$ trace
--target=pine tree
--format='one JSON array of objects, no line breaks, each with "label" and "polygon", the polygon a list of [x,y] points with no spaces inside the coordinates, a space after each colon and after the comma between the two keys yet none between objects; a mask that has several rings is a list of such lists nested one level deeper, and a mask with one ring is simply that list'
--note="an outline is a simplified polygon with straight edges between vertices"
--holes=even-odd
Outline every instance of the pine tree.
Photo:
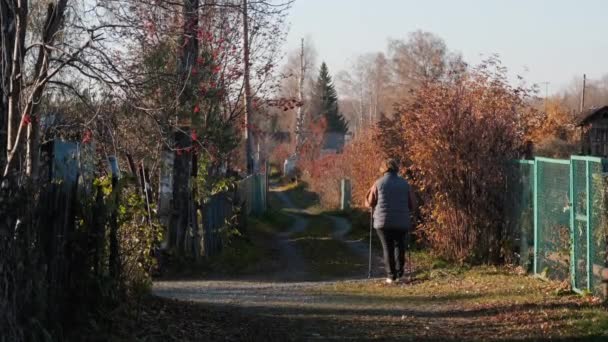
[{"label": "pine tree", "polygon": [[317,119],[323,117],[327,120],[327,127],[326,132],[348,133],[348,124],[342,115],[339,111],[338,102],[338,96],[327,66],[324,61],[321,66],[319,76],[316,83],[315,95],[317,104],[314,116]]}]

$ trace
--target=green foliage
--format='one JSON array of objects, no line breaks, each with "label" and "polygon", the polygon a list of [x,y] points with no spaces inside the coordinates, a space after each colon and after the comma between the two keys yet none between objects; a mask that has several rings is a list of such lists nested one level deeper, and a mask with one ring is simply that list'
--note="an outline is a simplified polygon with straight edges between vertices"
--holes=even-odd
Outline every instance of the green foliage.
[{"label": "green foliage", "polygon": [[156,265],[156,260],[152,255],[152,251],[160,242],[163,238],[163,230],[159,222],[152,217],[148,217],[145,202],[142,196],[138,194],[131,189],[131,191],[126,192],[118,210],[119,234],[121,263],[123,272],[123,277],[127,282],[129,289],[135,293],[144,294],[151,285],[151,272]]},{"label": "green foliage", "polygon": [[[111,281],[116,281],[123,286],[127,293],[144,294],[151,285],[151,272],[156,266],[156,261],[152,252],[163,238],[163,228],[153,215],[147,211],[145,200],[143,196],[137,192],[137,184],[135,179],[130,177],[122,177],[113,188],[111,177],[105,177],[94,179],[94,187],[103,193],[104,212],[108,215],[113,211],[117,211],[118,234],[121,277]],[[103,254],[102,258],[108,258],[108,239],[104,239]],[[104,221],[106,225],[104,230],[108,235],[109,223],[107,215]],[[85,227],[85,220],[80,220],[81,228],[89,231],[92,227]],[[93,210],[93,206],[89,203],[89,210]]]},{"label": "green foliage", "polygon": [[229,191],[235,189],[237,180],[232,177],[225,177],[211,174],[210,170],[214,164],[212,158],[208,153],[201,152],[197,161],[198,168],[195,183],[195,189],[197,197],[201,202],[205,202],[212,196],[219,193]]},{"label": "green foliage", "polygon": [[282,173],[281,170],[280,166],[278,166],[273,164],[271,165],[270,166],[270,176],[269,174],[270,179],[278,179],[280,178]]}]

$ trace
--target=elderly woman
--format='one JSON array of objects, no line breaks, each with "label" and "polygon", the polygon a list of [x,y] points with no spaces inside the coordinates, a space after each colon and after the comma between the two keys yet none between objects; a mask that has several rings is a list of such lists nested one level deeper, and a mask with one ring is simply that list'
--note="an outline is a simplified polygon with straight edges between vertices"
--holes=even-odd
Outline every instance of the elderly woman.
[{"label": "elderly woman", "polygon": [[412,228],[412,224],[410,216],[414,209],[414,195],[408,182],[398,175],[399,169],[398,163],[393,159],[389,159],[382,163],[380,171],[383,175],[370,189],[366,197],[366,206],[373,208],[373,226],[382,244],[385,266],[387,274],[386,282],[390,284],[399,280],[404,275],[405,253],[405,242],[406,236]]}]

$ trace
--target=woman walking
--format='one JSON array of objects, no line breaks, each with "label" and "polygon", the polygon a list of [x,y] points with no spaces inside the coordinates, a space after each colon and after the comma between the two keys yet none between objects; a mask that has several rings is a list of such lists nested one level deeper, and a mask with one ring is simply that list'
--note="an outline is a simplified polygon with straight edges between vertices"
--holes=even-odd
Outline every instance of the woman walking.
[{"label": "woman walking", "polygon": [[412,228],[411,214],[415,208],[414,204],[415,199],[409,183],[403,178],[398,175],[399,169],[397,161],[393,159],[388,159],[382,163],[380,170],[383,176],[374,183],[366,197],[366,205],[373,209],[373,226],[382,244],[385,266],[387,274],[386,282],[390,284],[397,281],[403,277],[405,266],[405,241]]}]

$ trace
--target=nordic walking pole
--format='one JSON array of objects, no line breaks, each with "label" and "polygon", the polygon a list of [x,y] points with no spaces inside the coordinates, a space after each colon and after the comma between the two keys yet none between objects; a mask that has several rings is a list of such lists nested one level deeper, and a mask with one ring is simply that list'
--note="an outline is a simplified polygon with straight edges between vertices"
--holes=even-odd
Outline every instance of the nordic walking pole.
[{"label": "nordic walking pole", "polygon": [[412,228],[410,228],[407,233],[407,244],[408,258],[407,256],[408,261],[408,265],[409,281],[412,281],[413,279],[413,272],[411,254],[411,232]]},{"label": "nordic walking pole", "polygon": [[372,275],[372,240],[373,236],[372,232],[373,230],[373,208],[374,207],[370,208],[370,221],[369,242],[369,247],[368,274],[368,279],[371,279]]}]

